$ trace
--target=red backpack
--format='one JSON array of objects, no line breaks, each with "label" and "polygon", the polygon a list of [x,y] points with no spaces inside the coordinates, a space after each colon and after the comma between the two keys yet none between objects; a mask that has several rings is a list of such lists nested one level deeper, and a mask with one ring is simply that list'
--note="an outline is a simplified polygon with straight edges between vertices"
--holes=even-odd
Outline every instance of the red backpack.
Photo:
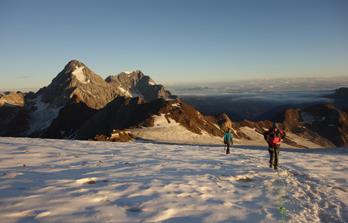
[{"label": "red backpack", "polygon": [[267,141],[271,144],[276,145],[276,144],[280,144],[282,138],[283,132],[284,131],[277,129],[272,130],[269,134],[269,141]]}]

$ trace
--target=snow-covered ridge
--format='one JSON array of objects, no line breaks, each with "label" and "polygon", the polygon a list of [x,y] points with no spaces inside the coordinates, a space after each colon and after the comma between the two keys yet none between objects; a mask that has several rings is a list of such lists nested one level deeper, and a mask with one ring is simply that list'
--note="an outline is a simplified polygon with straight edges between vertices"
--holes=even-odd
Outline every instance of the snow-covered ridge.
[{"label": "snow-covered ridge", "polygon": [[2,223],[21,222],[197,222],[347,222],[348,186],[347,175],[348,155],[345,149],[324,149],[317,150],[295,149],[282,149],[280,159],[280,170],[276,172],[268,167],[268,152],[266,147],[234,146],[229,156],[225,155],[222,146],[173,145],[140,142],[128,143],[115,143],[21,138],[0,138],[0,214]]},{"label": "snow-covered ridge", "polygon": [[123,73],[128,74],[128,75],[134,72],[135,71],[122,71],[124,72],[120,72]]}]

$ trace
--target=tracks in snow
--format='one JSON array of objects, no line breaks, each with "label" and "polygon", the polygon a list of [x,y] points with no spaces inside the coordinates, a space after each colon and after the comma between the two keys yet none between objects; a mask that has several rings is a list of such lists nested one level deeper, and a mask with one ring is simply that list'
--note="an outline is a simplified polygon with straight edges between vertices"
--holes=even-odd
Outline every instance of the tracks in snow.
[{"label": "tracks in snow", "polygon": [[[344,223],[348,218],[348,210],[344,203],[343,203],[337,199],[337,194],[335,194],[334,189],[345,190],[341,188],[336,188],[324,179],[320,179],[313,175],[307,174],[286,166],[282,166],[276,173],[273,178],[267,179],[263,178],[263,184],[253,186],[260,187],[266,187],[265,190],[274,195],[274,203],[277,207],[281,215],[281,208],[285,208],[285,222],[319,222]],[[249,165],[252,164],[259,168],[261,163],[265,163],[265,160],[262,160],[254,156],[241,154],[243,159],[241,162]],[[249,182],[254,181],[255,177],[253,174],[245,174],[245,175],[232,176],[233,181]],[[219,180],[226,181],[226,178],[219,178]]]}]

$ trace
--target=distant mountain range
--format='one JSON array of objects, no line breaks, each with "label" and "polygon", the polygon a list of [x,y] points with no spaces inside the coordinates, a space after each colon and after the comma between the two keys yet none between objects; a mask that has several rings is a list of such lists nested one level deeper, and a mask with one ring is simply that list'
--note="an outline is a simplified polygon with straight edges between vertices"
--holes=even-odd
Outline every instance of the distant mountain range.
[{"label": "distant mountain range", "polygon": [[[64,68],[52,81],[47,87],[43,87],[37,93],[8,92],[1,94],[0,99],[0,134],[4,136],[22,136],[52,138],[66,138],[89,139],[98,134],[108,134],[114,129],[122,129],[150,125],[152,116],[164,111],[167,117],[172,117],[194,132],[201,133],[195,125],[202,125],[202,129],[206,129],[216,135],[221,135],[221,131],[213,125],[204,124],[204,118],[198,118],[198,112],[178,99],[163,87],[140,71],[128,72],[123,72],[117,75],[108,77],[104,80],[84,64],[76,60],[71,60]],[[171,104],[181,103],[176,106],[171,107]],[[193,113],[188,117],[189,112]]]},{"label": "distant mountain range", "polygon": [[[82,139],[93,139],[98,135],[110,135],[116,130],[125,130],[133,132],[137,138],[178,141],[191,137],[191,143],[208,142],[210,138],[220,143],[223,132],[228,128],[233,128],[237,140],[241,142],[262,140],[262,132],[271,126],[272,121],[264,121],[258,122],[246,121],[233,122],[228,115],[206,116],[190,105],[173,95],[162,86],[140,71],[124,72],[114,76],[109,76],[105,80],[95,73],[80,61],[72,60],[64,68],[52,81],[47,87],[43,87],[35,93],[5,92],[0,94],[0,136]],[[287,109],[279,114],[280,125],[288,130],[289,136],[285,141],[289,146],[304,147],[311,147],[304,141],[313,143],[318,146],[330,147],[335,146],[348,146],[348,117],[346,112],[332,105],[322,104],[300,109]],[[343,88],[330,97],[345,98],[347,93]]]}]

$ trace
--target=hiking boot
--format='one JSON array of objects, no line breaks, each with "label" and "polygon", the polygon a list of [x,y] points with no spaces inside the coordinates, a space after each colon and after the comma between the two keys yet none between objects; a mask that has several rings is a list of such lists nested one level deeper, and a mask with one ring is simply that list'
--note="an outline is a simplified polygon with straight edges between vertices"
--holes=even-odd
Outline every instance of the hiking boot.
[{"label": "hiking boot", "polygon": [[279,168],[276,166],[274,166],[274,170],[277,170]]},{"label": "hiking boot", "polygon": [[271,168],[274,166],[270,163],[269,166]]}]

